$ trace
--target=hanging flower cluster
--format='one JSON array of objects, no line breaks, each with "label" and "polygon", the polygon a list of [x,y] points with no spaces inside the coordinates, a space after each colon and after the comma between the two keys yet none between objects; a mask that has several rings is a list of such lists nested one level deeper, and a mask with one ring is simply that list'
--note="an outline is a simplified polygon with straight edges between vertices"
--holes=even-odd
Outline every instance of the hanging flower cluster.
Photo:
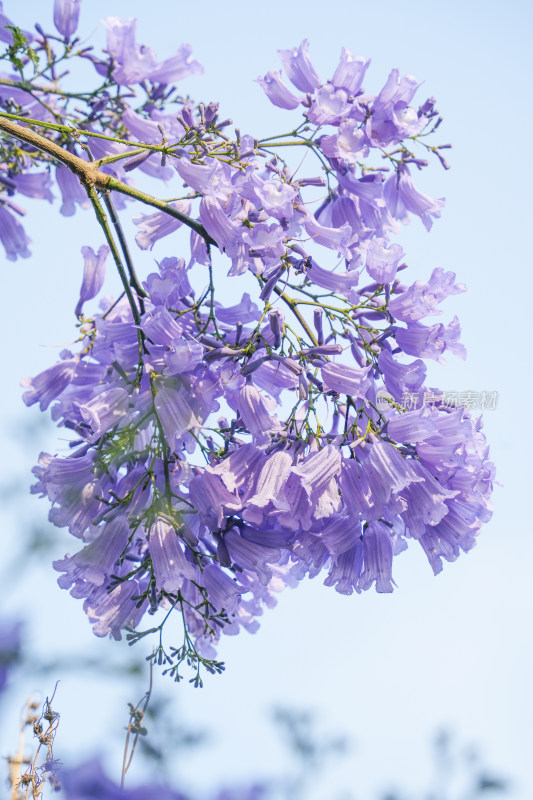
[{"label": "hanging flower cluster", "polygon": [[[288,110],[302,109],[303,120],[287,134],[262,140],[229,131],[230,120],[219,120],[218,103],[194,105],[181,99],[172,83],[201,69],[186,46],[160,64],[152,50],[135,44],[135,22],[107,19],[107,52],[99,59],[89,50],[77,53],[91,61],[104,82],[86,101],[86,115],[39,76],[30,94],[12,74],[0,87],[0,102],[12,119],[59,120],[49,140],[110,176],[104,196],[116,232],[101,220],[107,243],[96,252],[85,246],[83,283],[76,309],[82,334],[77,348],[62,352],[60,362],[25,383],[25,404],[37,404],[73,435],[68,453],[40,455],[35,491],[51,500],[50,520],[81,540],[81,550],[54,563],[61,586],[80,599],[97,635],[120,638],[125,628],[132,642],[148,631],[135,632],[146,612],[177,611],[184,623],[184,646],[156,649],[154,658],[177,678],[183,659],[218,672],[215,647],[221,633],[256,630],[263,607],[275,604],[273,593],[320,573],[340,593],[393,591],[393,559],[414,539],[423,549],[435,573],[473,546],[481,524],[489,519],[493,469],[480,424],[461,407],[445,405],[441,393],[426,384],[426,359],[441,361],[446,350],[465,358],[457,317],[447,324],[432,322],[442,300],[465,289],[453,273],[435,268],[428,281],[402,282],[404,250],[390,239],[413,214],[429,229],[444,204],[418,191],[409,170],[428,165],[413,149],[420,147],[447,167],[441,149],[425,142],[441,123],[433,98],[413,106],[418,81],[393,70],[377,95],[362,88],[369,62],[344,49],[331,80],[322,82],[309,59],[307,42],[279,54],[291,90],[278,70],[257,79],[272,104]],[[18,142],[3,152],[0,234],[9,258],[29,254],[21,224],[13,225],[11,196],[17,192],[50,200],[51,173],[27,171],[36,161]],[[146,251],[167,236],[168,254],[144,280],[138,280],[116,214],[133,197],[159,209],[136,217],[138,248]],[[64,164],[54,170],[65,216],[99,201]],[[85,317],[84,306],[101,290],[110,249],[125,286],[121,298],[102,301],[100,313]],[[79,3],[56,0],[54,20],[68,59],[74,55]],[[171,185],[178,199],[168,204],[133,189],[130,174],[139,171]],[[289,146],[312,152],[317,173],[304,178],[282,158]],[[229,306],[221,303],[220,286],[247,273],[251,288]],[[30,45],[35,56],[50,59],[50,39],[40,30]],[[177,254],[173,240],[181,242],[184,226],[190,229],[190,251]],[[56,157],[43,146],[40,159],[49,166]]]}]

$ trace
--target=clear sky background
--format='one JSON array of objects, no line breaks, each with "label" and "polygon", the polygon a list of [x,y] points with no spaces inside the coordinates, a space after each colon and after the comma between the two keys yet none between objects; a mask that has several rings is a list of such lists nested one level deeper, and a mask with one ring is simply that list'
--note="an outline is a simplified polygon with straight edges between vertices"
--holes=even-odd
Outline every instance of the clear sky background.
[{"label": "clear sky background", "polygon": [[[298,112],[281,112],[270,105],[254,78],[279,65],[276,50],[310,39],[311,57],[322,79],[332,76],[343,45],[373,60],[364,84],[367,92],[379,91],[393,65],[425,82],[416,98],[434,95],[445,118],[439,142],[453,142],[448,173],[435,164],[419,185],[435,197],[446,197],[446,209],[429,236],[417,218],[397,237],[408,257],[411,280],[428,277],[436,265],[455,271],[469,291],[447,302],[445,320],[458,313],[469,358],[433,370],[434,384],[448,390],[499,391],[498,408],[485,414],[485,429],[498,470],[494,517],[480,536],[478,546],[434,578],[421,550],[412,547],[395,561],[397,590],[391,595],[340,596],[316,579],[280,596],[277,609],[267,612],[257,635],[226,638],[220,651],[228,670],[198,691],[186,685],[163,687],[181,720],[214,731],[213,746],[196,754],[184,769],[187,781],[204,788],[272,772],[286,757],[266,723],[272,705],[313,708],[329,730],[346,733],[354,743],[354,754],[335,770],[331,785],[349,787],[359,799],[392,785],[415,789],[425,784],[429,738],[444,725],[465,741],[477,743],[490,764],[513,779],[519,800],[531,797],[533,631],[531,566],[533,562],[531,402],[531,233],[533,216],[530,135],[532,128],[531,4],[527,2],[384,0],[378,3],[273,1],[259,5],[127,0],[84,0],[79,33],[103,42],[100,18],[111,15],[138,18],[138,41],[152,46],[163,60],[182,42],[190,42],[206,73],[186,80],[182,88],[198,100],[220,99],[223,116],[231,116],[242,132],[265,136],[289,130]],[[99,246],[100,236],[88,213],[66,220],[49,206],[28,202],[27,230],[33,241],[34,258],[14,264],[3,260],[3,347],[2,440],[6,482],[28,473],[39,448],[57,450],[55,431],[23,437],[20,419],[35,425],[39,414],[21,410],[19,380],[54,363],[58,347],[74,340],[73,313],[82,276],[81,245]],[[32,642],[40,656],[82,651],[94,655],[105,671],[117,645],[94,640],[80,603],[58,589],[47,557],[39,567],[9,576],[5,611],[30,615]],[[123,690],[118,682],[104,685],[96,673],[64,678],[57,699],[63,717],[58,745],[64,758],[88,756],[125,723]],[[3,512],[7,554],[29,515],[45,520],[47,504],[22,497],[15,513]],[[52,3],[5,1],[4,12],[28,29],[36,19],[51,30]],[[76,546],[65,531],[56,531],[53,558]],[[2,754],[15,746],[15,721],[2,728]],[[150,270],[153,256],[175,255],[164,241],[142,263]],[[15,720],[22,694],[3,710]],[[29,679],[26,688],[50,689]]]}]

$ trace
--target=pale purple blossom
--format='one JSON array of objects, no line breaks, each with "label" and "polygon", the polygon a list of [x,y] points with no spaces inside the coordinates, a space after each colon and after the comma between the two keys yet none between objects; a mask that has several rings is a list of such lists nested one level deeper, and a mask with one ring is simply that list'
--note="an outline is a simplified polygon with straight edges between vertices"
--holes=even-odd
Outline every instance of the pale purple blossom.
[{"label": "pale purple blossom", "polygon": [[[134,217],[133,221],[140,229],[135,238],[138,245],[142,250],[151,250],[158,241],[179,229],[183,225],[182,221],[161,210],[153,214]],[[171,204],[174,209],[185,215],[189,214],[191,206],[191,201],[187,200],[180,200]]]},{"label": "pale purple blossom", "polygon": [[395,359],[389,350],[385,349],[380,354],[378,358],[378,365],[383,375],[384,381],[386,388],[391,394],[395,400],[400,401],[405,392],[418,392],[421,388],[426,377],[427,369],[421,358],[405,364]]},{"label": "pale purple blossom", "polygon": [[71,216],[75,214],[77,204],[82,208],[87,208],[91,205],[91,201],[77,176],[68,168],[62,165],[57,165],[55,172],[56,181],[62,197],[62,203],[60,209],[60,213],[64,216]]},{"label": "pale purple blossom", "polygon": [[409,220],[409,212],[419,216],[427,230],[431,229],[433,222],[432,218],[438,218],[444,205],[444,198],[438,199],[432,199],[415,188],[407,166],[402,166],[398,173],[389,177],[385,184],[384,192],[388,208],[393,217],[404,223]]},{"label": "pale purple blossom", "polygon": [[361,589],[366,590],[375,582],[377,592],[382,593],[392,592],[393,588],[392,573],[392,563],[393,557],[392,546],[387,527],[378,520],[369,524],[363,535],[363,558],[364,568],[359,580],[358,585]]},{"label": "pale purple blossom", "polygon": [[392,299],[389,305],[389,310],[394,317],[405,322],[415,322],[429,315],[438,315],[443,312],[437,307],[440,302],[449,296],[464,292],[466,287],[462,284],[455,282],[455,273],[437,268],[433,269],[429,282],[417,281],[396,297]]},{"label": "pale purple blossom", "polygon": [[95,587],[101,587],[109,578],[117,564],[118,560],[126,550],[130,533],[128,521],[125,516],[119,516],[97,529],[95,538],[80,551],[73,556],[67,554],[64,558],[53,562],[54,569],[65,574],[58,579],[59,587],[68,589],[74,585],[72,593],[79,597],[88,597]]},{"label": "pale purple blossom", "polygon": [[85,609],[89,619],[93,625],[93,631],[96,636],[103,637],[108,635],[117,640],[121,640],[122,636],[121,630],[127,627],[135,628],[145,611],[148,603],[146,599],[139,605],[139,598],[142,592],[141,584],[136,578],[120,582],[110,593],[100,592],[86,601]]},{"label": "pale purple blossom", "polygon": [[370,276],[380,283],[390,283],[394,280],[399,262],[403,258],[404,254],[401,246],[395,243],[390,245],[387,249],[386,242],[382,239],[374,239],[369,242],[366,253],[366,270]]},{"label": "pale purple blossom", "polygon": [[370,386],[370,380],[368,376],[371,368],[370,366],[359,369],[343,364],[331,361],[321,367],[321,372],[322,378],[329,389],[355,397],[364,397]]},{"label": "pale purple blossom", "polygon": [[257,81],[271,102],[278,107],[291,110],[296,108],[301,102],[303,98],[296,97],[282,81],[281,74],[278,70],[271,70],[263,77],[258,77]]},{"label": "pale purple blossom", "polygon": [[309,58],[308,53],[309,44],[307,40],[303,40],[298,49],[294,48],[290,50],[279,50],[278,53],[286,73],[289,79],[297,89],[305,93],[314,91],[320,84],[320,80]]},{"label": "pale purple blossom", "polygon": [[149,539],[149,548],[153,571],[158,591],[164,590],[170,592],[176,592],[182,587],[185,579],[194,580],[200,580],[197,567],[187,560],[183,545],[180,541],[178,532],[172,524],[160,517],[150,528]]},{"label": "pale purple blossom", "polygon": [[19,255],[24,258],[28,258],[31,254],[28,248],[30,241],[26,234],[22,225],[16,218],[4,205],[0,205],[0,239],[5,250],[8,260],[15,261]]},{"label": "pale purple blossom", "polygon": [[341,53],[341,57],[332,79],[333,86],[345,89],[351,95],[357,95],[361,88],[366,71],[370,63],[370,59],[366,59],[360,56],[354,58],[353,54],[350,50],[343,47]]},{"label": "pale purple blossom", "polygon": [[25,378],[21,380],[21,385],[28,390],[23,395],[23,400],[28,407],[38,401],[41,411],[46,410],[50,404],[61,394],[70,383],[74,377],[78,363],[78,359],[67,358],[40,373],[33,378]]},{"label": "pale purple blossom", "polygon": [[347,120],[339,125],[338,133],[333,135],[321,137],[320,146],[324,154],[330,158],[335,158],[343,160],[349,163],[353,163],[360,159],[368,157],[369,151],[366,135],[357,122],[352,120]]},{"label": "pale purple blossom", "polygon": [[348,94],[344,89],[337,89],[330,85],[320,86],[316,91],[314,102],[309,109],[308,116],[312,123],[318,125],[326,124],[333,125],[339,125],[343,120],[349,111]]},{"label": "pale purple blossom", "polygon": [[54,5],[54,24],[59,33],[68,41],[77,30],[81,5],[81,0],[55,0]]},{"label": "pale purple blossom", "polygon": [[51,203],[55,200],[51,190],[52,182],[49,172],[37,173],[31,173],[23,173],[13,176],[12,179],[16,187],[16,191],[26,196],[36,199],[44,199]]},{"label": "pale purple blossom", "polygon": [[80,296],[74,312],[77,316],[81,315],[83,305],[86,301],[94,298],[102,288],[105,277],[106,265],[106,261],[110,251],[108,245],[100,245],[97,255],[92,248],[84,246],[81,251],[84,259],[84,269],[82,285],[80,291]]},{"label": "pale purple blossom", "polygon": [[135,40],[136,19],[130,19],[123,21],[116,17],[109,17],[104,22],[108,32],[107,37],[107,50],[114,62],[113,77],[117,84],[126,86],[141,82],[146,79],[164,84],[176,82],[183,78],[203,71],[202,66],[191,58],[191,45],[182,45],[175,55],[158,64],[154,50],[143,45],[138,45]]}]

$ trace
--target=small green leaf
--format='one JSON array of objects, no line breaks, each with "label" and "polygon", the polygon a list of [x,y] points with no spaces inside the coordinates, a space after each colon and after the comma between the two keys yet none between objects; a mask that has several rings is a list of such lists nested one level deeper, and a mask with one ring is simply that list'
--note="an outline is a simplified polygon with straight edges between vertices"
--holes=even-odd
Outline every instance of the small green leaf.
[{"label": "small green leaf", "polygon": [[5,28],[10,31],[13,37],[13,43],[9,45],[6,51],[1,58],[10,60],[14,67],[21,73],[23,69],[24,63],[18,54],[27,56],[35,66],[39,63],[39,58],[36,52],[29,45],[28,39],[24,35],[18,27],[11,25],[6,25]]}]

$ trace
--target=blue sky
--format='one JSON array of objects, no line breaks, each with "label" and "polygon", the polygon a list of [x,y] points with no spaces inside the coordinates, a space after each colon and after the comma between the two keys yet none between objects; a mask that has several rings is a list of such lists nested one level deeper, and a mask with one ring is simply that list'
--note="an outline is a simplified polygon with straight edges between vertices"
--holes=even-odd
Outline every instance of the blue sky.
[{"label": "blue sky", "polygon": [[[368,91],[379,90],[393,65],[425,82],[419,97],[434,95],[445,118],[440,139],[453,142],[448,173],[434,165],[420,185],[433,196],[446,198],[446,208],[429,236],[416,219],[398,237],[407,255],[411,278],[427,278],[436,265],[455,271],[469,291],[448,301],[446,316],[459,315],[469,356],[465,364],[451,357],[448,367],[435,367],[435,384],[447,389],[500,392],[497,409],[486,413],[485,429],[498,469],[494,519],[481,534],[477,547],[434,579],[422,553],[411,549],[397,560],[395,594],[343,597],[314,580],[280,596],[278,608],[265,614],[259,633],[225,640],[221,654],[228,666],[224,677],[210,679],[201,692],[185,686],[166,688],[184,719],[214,729],[219,741],[207,755],[203,750],[190,762],[190,779],[203,786],[266,771],[285,756],[264,723],[271,705],[283,704],[316,709],[326,727],[347,733],[355,743],[355,755],[336,770],[334,783],[349,787],[359,799],[392,783],[415,787],[423,782],[429,736],[442,724],[455,730],[461,739],[477,743],[490,763],[515,779],[518,799],[531,796],[533,630],[530,567],[533,560],[533,525],[527,503],[531,494],[531,358],[527,350],[531,337],[531,165],[528,142],[532,125],[530,36],[533,9],[527,2],[407,2],[270,2],[259,7],[134,0],[85,0],[79,32],[103,37],[99,20],[109,15],[138,18],[138,41],[151,45],[161,59],[170,55],[183,40],[191,43],[206,75],[189,78],[182,88],[197,99],[217,99],[242,131],[266,136],[289,129],[294,116],[272,108],[253,79],[280,65],[275,52],[309,38],[312,58],[321,77],[331,77],[343,45],[373,60],[364,85]],[[19,378],[45,368],[55,360],[55,347],[73,340],[73,310],[81,280],[80,246],[99,244],[98,232],[86,213],[66,221],[52,208],[30,203],[26,227],[34,243],[31,261],[4,264],[4,346],[3,445],[7,474],[28,469],[37,457],[13,437],[13,420],[37,418],[21,409]],[[39,651],[90,648],[104,664],[114,645],[94,641],[80,604],[56,589],[54,572],[44,563],[39,571],[23,576],[6,607],[11,611],[21,604],[35,621],[32,635]],[[81,683],[66,677],[62,687],[64,752],[85,753],[103,737],[91,711],[104,692],[97,678]],[[19,10],[8,0],[3,9],[25,28],[38,18],[50,29],[52,4],[26,0]],[[106,694],[103,728],[123,725]],[[73,547],[65,532],[58,531],[55,558]],[[42,501],[33,512],[44,519],[48,510]],[[82,737],[79,719],[94,719]],[[54,431],[41,446],[54,451]],[[17,517],[4,530],[16,535]],[[120,686],[110,689],[122,701]]]}]

